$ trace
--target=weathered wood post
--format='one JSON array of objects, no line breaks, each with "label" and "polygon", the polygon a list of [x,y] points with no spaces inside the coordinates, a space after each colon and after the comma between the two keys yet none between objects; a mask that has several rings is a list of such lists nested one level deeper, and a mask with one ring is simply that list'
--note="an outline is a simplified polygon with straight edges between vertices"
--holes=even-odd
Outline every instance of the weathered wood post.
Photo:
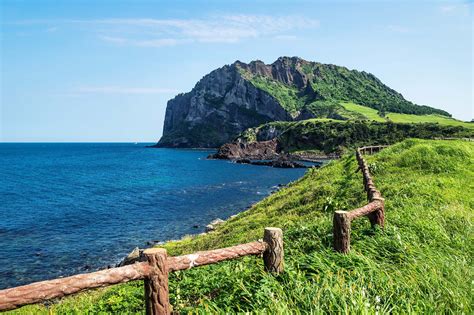
[{"label": "weathered wood post", "polygon": [[373,195],[376,190],[375,185],[374,186],[373,182],[370,182],[366,187],[367,196],[367,200],[371,201],[373,197]]},{"label": "weathered wood post", "polygon": [[263,253],[264,266],[266,271],[276,273],[280,273],[284,271],[284,261],[283,238],[283,234],[280,228],[267,227],[264,231],[264,235],[263,239],[267,246],[266,250]]},{"label": "weathered wood post", "polygon": [[144,279],[145,294],[146,314],[149,315],[166,315],[170,314],[169,294],[168,283],[168,276],[167,253],[166,249],[160,248],[149,248],[144,251],[143,254],[151,269],[149,276]]},{"label": "weathered wood post", "polygon": [[350,250],[350,239],[351,221],[349,217],[349,213],[345,211],[335,211],[333,219],[333,242],[334,250],[338,252],[344,253],[348,253]]},{"label": "weathered wood post", "polygon": [[380,208],[377,210],[373,212],[368,216],[372,226],[378,225],[383,228],[384,226],[384,218],[385,220],[384,213],[384,198],[380,197],[377,195],[373,197],[372,196],[372,201],[378,201],[380,204]]}]

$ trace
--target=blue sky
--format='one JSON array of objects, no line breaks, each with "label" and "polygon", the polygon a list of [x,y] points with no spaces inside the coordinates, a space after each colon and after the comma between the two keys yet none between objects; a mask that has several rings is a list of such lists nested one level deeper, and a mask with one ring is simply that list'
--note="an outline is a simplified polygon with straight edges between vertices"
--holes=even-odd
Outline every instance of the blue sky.
[{"label": "blue sky", "polygon": [[258,59],[270,64],[280,56],[298,56],[308,60],[337,64],[371,73],[415,103],[429,105],[449,111],[454,117],[465,120],[473,119],[473,54],[473,2],[401,1],[121,1],[15,1],[2,0],[1,5],[1,82],[0,141],[156,141],[161,137],[166,101],[178,93],[189,91],[199,79],[215,68],[240,60],[246,62]]}]

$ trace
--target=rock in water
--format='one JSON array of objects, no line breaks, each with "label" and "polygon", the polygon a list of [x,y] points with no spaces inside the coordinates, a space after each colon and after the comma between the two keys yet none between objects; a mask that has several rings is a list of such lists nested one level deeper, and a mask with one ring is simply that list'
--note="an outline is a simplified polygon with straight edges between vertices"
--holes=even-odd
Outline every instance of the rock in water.
[{"label": "rock in water", "polygon": [[221,224],[225,223],[225,221],[219,218],[217,218],[209,223],[206,227],[206,232],[210,232],[215,230],[216,226],[220,225]]},{"label": "rock in water", "polygon": [[126,256],[118,265],[119,267],[135,263],[135,262],[139,261],[141,254],[144,251],[136,247],[135,247],[133,251]]},{"label": "rock in water", "polygon": [[307,168],[307,166],[299,162],[288,160],[280,160],[282,159],[267,161],[254,161],[247,159],[239,159],[234,161],[239,164],[247,164],[263,166],[269,166],[277,168]]},{"label": "rock in water", "polygon": [[209,158],[220,159],[243,159],[264,160],[268,160],[273,159],[278,157],[278,144],[276,139],[267,141],[246,143],[242,141],[237,141],[230,143],[225,144],[219,148],[218,152],[214,154],[209,156]]}]

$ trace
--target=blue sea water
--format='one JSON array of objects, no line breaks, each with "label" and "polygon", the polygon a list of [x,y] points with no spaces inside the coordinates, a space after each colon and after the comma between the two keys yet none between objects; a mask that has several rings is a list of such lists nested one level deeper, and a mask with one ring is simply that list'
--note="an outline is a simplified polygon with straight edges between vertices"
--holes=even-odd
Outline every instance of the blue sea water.
[{"label": "blue sea water", "polygon": [[226,219],[231,215],[239,212],[266,196],[279,184],[285,184],[298,178],[304,174],[305,169],[277,169],[269,167],[235,164],[225,161],[205,159],[213,151],[145,148],[145,144],[105,143],[52,143],[18,144],[0,143],[0,289],[52,278],[100,269],[115,264],[135,247],[145,248],[148,242],[180,238],[184,235],[203,232],[206,224],[216,218]]}]

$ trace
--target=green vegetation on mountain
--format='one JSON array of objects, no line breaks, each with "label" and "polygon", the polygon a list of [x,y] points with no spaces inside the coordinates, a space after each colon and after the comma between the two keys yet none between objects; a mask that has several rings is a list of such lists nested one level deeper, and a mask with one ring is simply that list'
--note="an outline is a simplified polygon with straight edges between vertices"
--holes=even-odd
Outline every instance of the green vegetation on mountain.
[{"label": "green vegetation on mountain", "polygon": [[[360,111],[349,110],[344,106],[342,104],[335,101],[317,101],[319,102],[314,102],[307,105],[307,109],[317,117],[323,117],[340,120],[363,120],[368,119]],[[372,110],[374,110],[367,107],[363,107]]]},{"label": "green vegetation on mountain", "polygon": [[[362,114],[362,119],[372,120],[380,122],[386,122],[387,118],[380,115],[379,111],[376,110],[369,107],[359,105],[352,102],[341,102],[340,106],[342,106],[347,110],[351,112],[355,112],[360,114],[361,116]],[[424,117],[427,115],[420,115],[420,117]],[[407,114],[403,114],[401,115],[405,115]]]},{"label": "green vegetation on mountain", "polygon": [[250,79],[253,85],[258,88],[265,91],[271,95],[278,100],[279,104],[286,110],[291,113],[295,113],[304,107],[305,103],[304,99],[298,96],[299,92],[296,87],[286,85],[278,81],[269,78],[264,76],[253,76],[244,72],[245,77]]},{"label": "green vegetation on mountain", "polygon": [[[432,123],[400,123],[372,121],[352,120],[343,121],[327,119],[310,119],[296,122],[272,122],[256,128],[250,128],[241,134],[238,139],[245,142],[261,141],[270,140],[276,137],[280,150],[285,152],[306,151],[323,154],[337,153],[341,154],[359,146],[381,144],[392,144],[408,138],[418,138],[427,139],[451,137],[474,137],[474,130],[458,126],[443,125]],[[273,132],[269,133],[270,128]]]},{"label": "green vegetation on mountain", "polygon": [[[361,176],[353,152],[319,169],[309,169],[304,177],[265,199],[206,235],[192,236],[165,245],[170,255],[175,255],[236,244],[261,238],[265,226],[277,226],[284,229],[286,270],[283,275],[273,276],[264,272],[261,258],[251,257],[174,273],[170,276],[170,299],[175,311],[182,313],[227,313],[242,312],[277,314],[300,313],[339,313],[372,314],[429,313],[472,314],[473,241],[474,177],[474,143],[460,140],[407,140],[390,147],[375,155],[366,157],[375,182],[386,201],[386,229],[371,229],[368,220],[362,219],[353,222],[350,255],[336,254],[332,249],[332,215],[335,210],[349,210],[367,203]],[[28,306],[11,313],[15,314],[124,313],[143,313],[143,283],[135,282],[67,298],[47,308],[42,306]]]},{"label": "green vegetation on mountain", "polygon": [[[284,57],[279,59],[279,71],[282,67],[285,71],[283,76],[274,76],[273,72],[253,71],[254,67],[244,68],[239,68],[243,76],[259,88],[274,96],[287,111],[296,115],[297,112],[306,109],[310,111],[319,104],[326,105],[328,101],[342,102],[340,101],[352,102],[375,109],[381,112],[389,112],[421,115],[434,114],[450,116],[447,112],[427,106],[417,105],[404,99],[402,95],[384,84],[372,74],[362,71],[352,70],[339,66],[306,61],[296,57],[290,58]],[[313,112],[316,116],[319,112]]]}]

